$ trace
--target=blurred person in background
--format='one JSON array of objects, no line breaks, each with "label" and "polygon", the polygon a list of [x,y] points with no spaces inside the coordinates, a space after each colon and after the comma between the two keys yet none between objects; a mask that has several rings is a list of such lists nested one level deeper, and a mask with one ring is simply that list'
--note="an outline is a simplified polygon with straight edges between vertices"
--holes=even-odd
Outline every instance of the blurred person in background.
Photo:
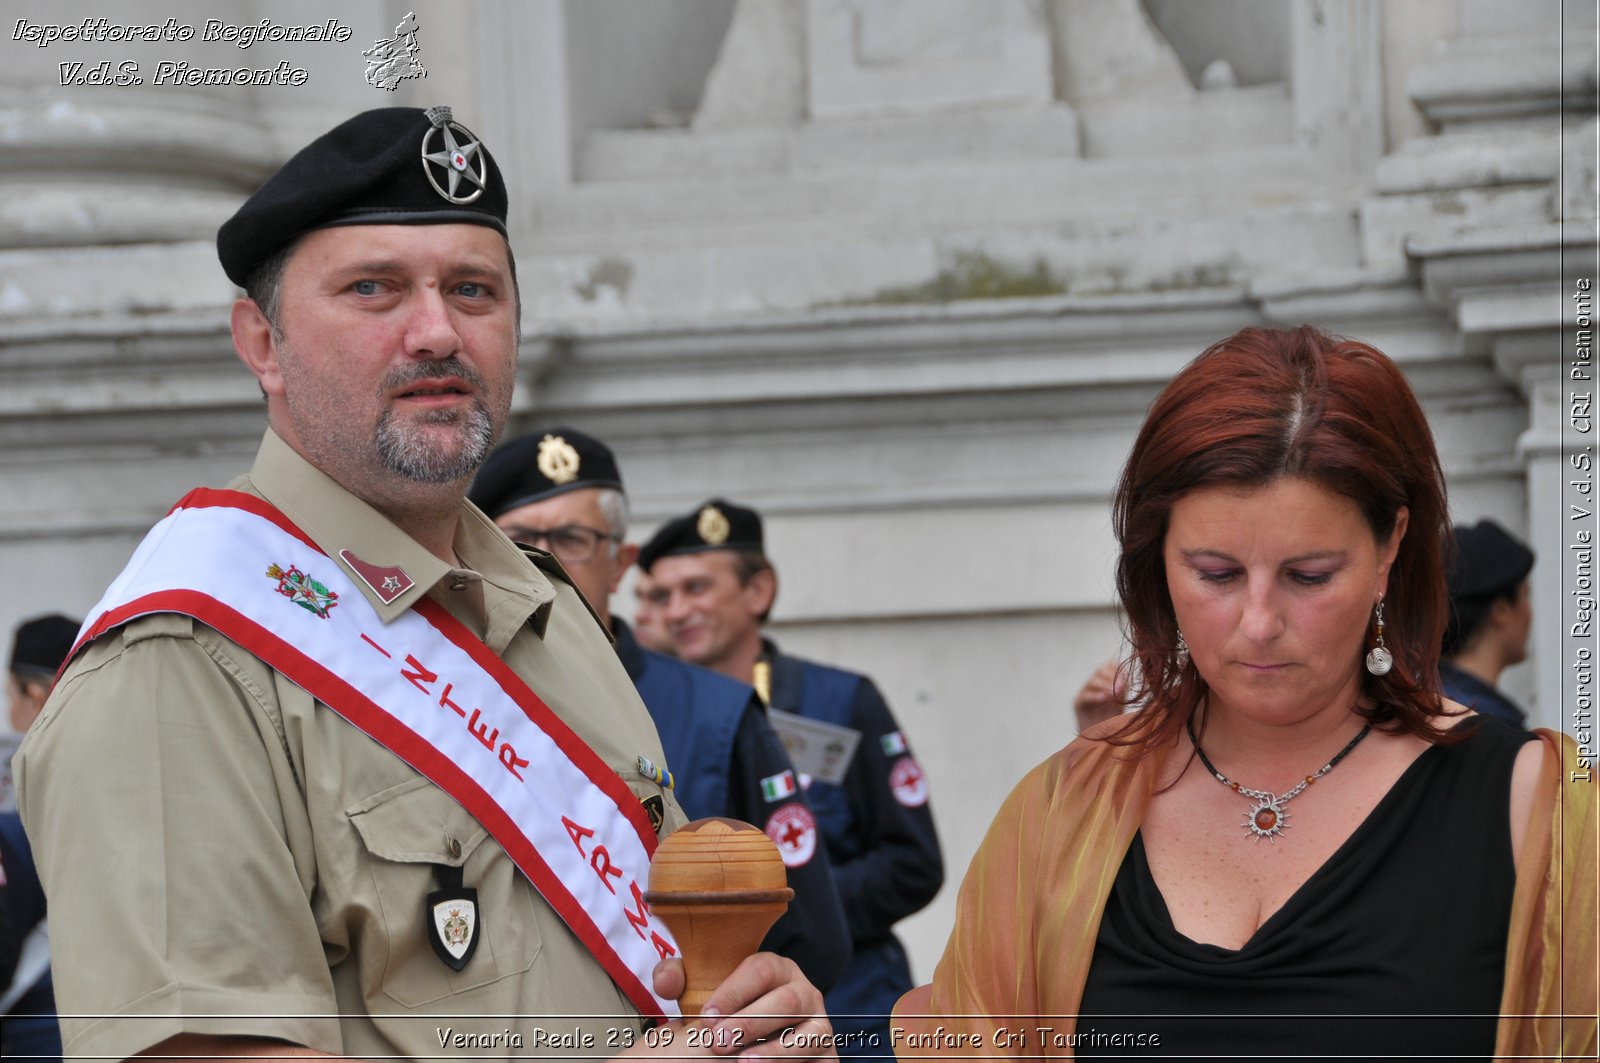
[{"label": "blurred person in background", "polygon": [[1446,580],[1450,597],[1450,617],[1443,641],[1440,674],[1444,696],[1516,728],[1526,728],[1526,712],[1497,687],[1503,670],[1525,660],[1532,621],[1529,575],[1535,560],[1533,552],[1494,521],[1485,519],[1471,525],[1454,528],[1455,552]]},{"label": "blurred person in background", "polygon": [[826,999],[841,1056],[883,1054],[891,1050],[888,1014],[898,996],[913,984],[905,948],[892,931],[895,923],[927,906],[943,883],[942,857],[929,802],[929,786],[906,737],[875,684],[866,676],[787,655],[761,631],[778,594],[778,575],[764,549],[763,524],[756,510],[714,498],[662,526],[640,552],[639,564],[656,582],[668,627],[682,657],[754,686],[777,723],[790,715],[825,724],[854,739],[854,751],[832,781],[810,776],[801,780],[821,825],[850,927],[855,956]]}]

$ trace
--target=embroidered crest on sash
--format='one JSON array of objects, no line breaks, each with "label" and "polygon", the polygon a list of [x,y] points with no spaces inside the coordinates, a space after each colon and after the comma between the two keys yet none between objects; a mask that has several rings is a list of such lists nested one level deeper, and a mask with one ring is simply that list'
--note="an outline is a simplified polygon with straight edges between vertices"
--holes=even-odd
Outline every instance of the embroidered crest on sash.
[{"label": "embroidered crest on sash", "polygon": [[330,610],[337,605],[338,594],[320,582],[292,565],[286,571],[276,564],[270,564],[266,571],[266,576],[277,581],[277,591],[295,603],[323,619],[328,619]]}]

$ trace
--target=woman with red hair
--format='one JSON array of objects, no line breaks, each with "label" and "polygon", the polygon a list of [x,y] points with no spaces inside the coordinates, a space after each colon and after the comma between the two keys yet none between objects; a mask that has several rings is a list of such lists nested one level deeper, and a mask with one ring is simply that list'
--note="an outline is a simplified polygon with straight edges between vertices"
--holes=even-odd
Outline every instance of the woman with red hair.
[{"label": "woman with red hair", "polygon": [[1099,724],[1029,774],[1006,801],[966,876],[953,935],[931,985],[903,998],[898,1013],[904,1055],[945,1048],[968,1054],[1262,1057],[1558,1055],[1596,1057],[1595,783],[1568,777],[1578,759],[1570,738],[1517,732],[1440,697],[1437,658],[1447,615],[1443,559],[1449,540],[1443,475],[1427,422],[1400,369],[1375,348],[1305,327],[1294,330],[1247,329],[1207,349],[1152,404],[1116,489],[1117,585],[1132,648],[1121,683],[1136,711]]}]

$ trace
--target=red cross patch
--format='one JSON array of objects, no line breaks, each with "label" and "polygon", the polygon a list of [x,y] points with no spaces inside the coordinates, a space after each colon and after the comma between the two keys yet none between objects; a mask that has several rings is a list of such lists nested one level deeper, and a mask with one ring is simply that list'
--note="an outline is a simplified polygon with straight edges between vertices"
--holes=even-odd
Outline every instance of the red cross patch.
[{"label": "red cross patch", "polygon": [[767,821],[764,830],[777,847],[786,867],[801,867],[807,864],[815,852],[817,841],[817,826],[811,811],[803,803],[793,802],[778,808]]},{"label": "red cross patch", "polygon": [[920,767],[912,757],[906,756],[896,761],[892,766],[889,775],[890,786],[897,801],[907,807],[920,807],[928,801],[928,788],[925,775]]}]

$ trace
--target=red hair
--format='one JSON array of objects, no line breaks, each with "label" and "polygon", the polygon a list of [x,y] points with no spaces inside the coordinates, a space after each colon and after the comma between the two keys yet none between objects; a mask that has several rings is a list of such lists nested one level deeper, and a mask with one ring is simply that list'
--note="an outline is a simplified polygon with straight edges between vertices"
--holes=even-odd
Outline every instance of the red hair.
[{"label": "red hair", "polygon": [[[1167,582],[1163,553],[1171,507],[1192,490],[1216,486],[1257,487],[1288,476],[1309,481],[1354,501],[1379,543],[1392,535],[1401,506],[1409,509],[1409,523],[1389,575],[1385,636],[1395,664],[1382,678],[1361,670],[1363,702],[1357,711],[1372,722],[1435,741],[1434,719],[1440,715],[1438,656],[1448,611],[1442,558],[1449,528],[1443,475],[1429,425],[1403,374],[1390,358],[1368,345],[1303,326],[1296,329],[1248,328],[1211,346],[1180,372],[1155,400],[1145,419],[1116,489],[1112,521],[1121,549],[1115,578],[1132,649],[1133,699],[1144,704],[1125,734],[1149,747],[1177,737],[1205,695],[1206,682],[1191,664],[1176,661],[1177,627]],[[1367,647],[1351,647],[1353,668]]]}]

